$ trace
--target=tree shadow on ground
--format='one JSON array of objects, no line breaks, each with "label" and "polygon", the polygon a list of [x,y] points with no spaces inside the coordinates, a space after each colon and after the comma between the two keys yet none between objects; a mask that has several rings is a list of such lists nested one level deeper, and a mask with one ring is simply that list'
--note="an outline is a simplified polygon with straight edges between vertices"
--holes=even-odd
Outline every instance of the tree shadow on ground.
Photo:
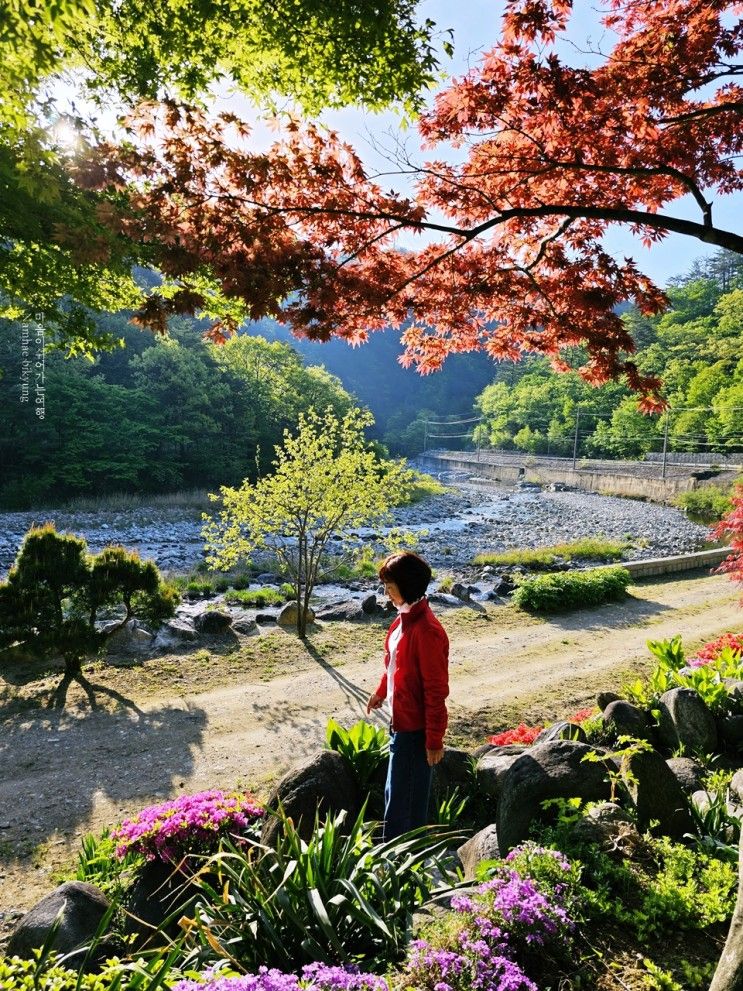
[{"label": "tree shadow on ground", "polygon": [[[41,707],[14,714],[0,708],[0,811],[10,827],[3,830],[3,840],[19,842],[31,838],[37,843],[57,833],[70,834],[89,821],[100,801],[129,808],[134,800],[169,795],[193,773],[195,753],[202,747],[208,717],[203,709],[168,704],[144,711],[125,699],[115,712],[97,708],[74,714],[65,709]],[[121,818],[118,807],[112,814],[112,824]],[[87,683],[93,692],[100,687]]]},{"label": "tree shadow on ground", "polygon": [[[579,609],[563,614],[541,614],[551,625],[569,631],[619,629],[639,626],[642,621],[666,612],[673,612],[675,607],[656,601],[637,598],[629,593],[626,598],[618,602],[613,602],[593,607]],[[625,613],[622,608],[632,610]]]}]

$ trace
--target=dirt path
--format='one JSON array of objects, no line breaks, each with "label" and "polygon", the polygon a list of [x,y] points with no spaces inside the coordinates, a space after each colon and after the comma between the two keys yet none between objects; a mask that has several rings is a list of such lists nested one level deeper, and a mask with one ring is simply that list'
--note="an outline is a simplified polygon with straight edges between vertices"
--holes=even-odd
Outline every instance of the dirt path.
[{"label": "dirt path", "polygon": [[[322,744],[328,716],[347,722],[360,718],[380,672],[380,659],[350,660],[335,668],[319,654],[293,673],[266,681],[246,680],[200,692],[184,690],[174,681],[166,693],[130,700],[114,712],[92,712],[84,706],[64,712],[36,709],[0,718],[0,933],[12,920],[13,911],[26,908],[55,885],[56,870],[75,856],[81,834],[115,822],[154,799],[216,786],[262,788],[279,773]],[[627,673],[648,667],[647,638],[660,639],[682,631],[687,646],[741,626],[740,596],[723,577],[698,577],[640,585],[626,604],[603,607],[544,622],[523,619],[511,609],[457,610],[443,615],[451,636],[451,738],[475,741],[521,717],[540,721],[568,714],[572,706],[592,702],[597,689],[616,687]]]}]

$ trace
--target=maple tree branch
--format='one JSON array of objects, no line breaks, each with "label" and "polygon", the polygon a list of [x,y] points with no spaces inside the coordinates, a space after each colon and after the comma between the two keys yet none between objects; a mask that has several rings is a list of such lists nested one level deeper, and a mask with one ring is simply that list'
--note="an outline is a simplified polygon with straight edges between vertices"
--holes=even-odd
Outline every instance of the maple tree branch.
[{"label": "maple tree branch", "polygon": [[658,123],[668,127],[685,124],[701,118],[706,118],[724,113],[731,112],[743,114],[743,101],[734,101],[736,102],[723,103],[708,107],[702,108],[682,114],[659,119]]}]

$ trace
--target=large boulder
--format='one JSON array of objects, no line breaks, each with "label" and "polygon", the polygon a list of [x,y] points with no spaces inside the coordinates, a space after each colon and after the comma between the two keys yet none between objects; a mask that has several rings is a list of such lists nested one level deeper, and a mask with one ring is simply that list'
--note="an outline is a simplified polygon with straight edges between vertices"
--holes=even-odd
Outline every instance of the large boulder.
[{"label": "large boulder", "polygon": [[358,600],[348,600],[348,601],[331,604],[318,611],[316,615],[317,619],[329,621],[353,621],[366,619],[367,614],[362,605]]},{"label": "large boulder", "polygon": [[727,745],[737,748],[743,741],[743,715],[738,714],[720,716],[717,720],[717,724],[719,736]]},{"label": "large boulder", "polygon": [[477,866],[484,860],[497,859],[501,856],[498,841],[496,825],[491,824],[478,832],[456,851],[464,870],[464,880],[470,880],[474,879]]},{"label": "large boulder", "polygon": [[696,760],[686,757],[676,757],[666,761],[667,765],[672,771],[682,790],[689,795],[702,788],[705,774],[704,768]]},{"label": "large boulder", "polygon": [[439,804],[457,789],[462,799],[470,790],[474,779],[472,758],[466,751],[446,747],[442,760],[434,766],[432,778],[432,796],[434,803]]},{"label": "large boulder", "polygon": [[[357,782],[351,766],[345,757],[332,750],[326,750],[318,753],[299,767],[288,772],[277,785],[267,802],[267,810],[276,809],[281,805],[286,816],[291,818],[300,835],[306,840],[313,834],[316,811],[322,820],[327,813],[335,813],[343,809],[348,810],[350,817],[356,817],[360,807],[360,797]],[[262,833],[262,843],[272,845],[280,828],[280,820],[269,812]]]},{"label": "large boulder", "polygon": [[502,783],[506,773],[517,759],[528,750],[526,745],[515,744],[503,746],[489,746],[478,760],[476,767],[476,780],[478,789],[481,794],[495,801],[499,798],[502,788]]},{"label": "large boulder", "polygon": [[[290,601],[285,604],[280,610],[275,620],[281,627],[297,627],[298,608],[296,602]],[[316,616],[310,607],[307,613],[307,623],[310,624],[314,622]],[[261,623],[261,617],[257,616],[257,621]]]},{"label": "large boulder", "polygon": [[610,691],[603,691],[597,694],[597,705],[603,712],[610,703],[621,700],[621,696],[614,692]]},{"label": "large boulder", "polygon": [[221,635],[232,625],[232,617],[229,612],[216,609],[207,609],[195,615],[194,620],[195,627],[201,634],[206,636]]},{"label": "large boulder", "polygon": [[674,839],[681,839],[685,833],[693,832],[693,824],[684,793],[674,773],[657,751],[649,750],[627,754],[621,761],[621,774],[636,810],[638,826],[642,831],[648,829],[653,821],[657,822],[659,831]]},{"label": "large boulder", "polygon": [[380,611],[380,607],[375,593],[371,593],[364,598],[361,603],[361,607],[363,612],[368,615],[373,615]]},{"label": "large boulder", "polygon": [[109,635],[106,641],[106,653],[111,654],[123,653],[132,654],[140,654],[148,651],[154,643],[155,637],[136,618],[132,618]]},{"label": "large boulder", "polygon": [[657,732],[661,743],[671,751],[683,746],[687,751],[708,754],[716,752],[718,741],[717,727],[712,713],[695,690],[684,688],[674,688],[661,695],[658,706],[660,714]]},{"label": "large boulder", "polygon": [[603,712],[603,717],[606,728],[617,738],[621,736],[628,736],[651,741],[652,731],[645,713],[642,709],[625,700],[617,699],[608,703]]},{"label": "large boulder", "polygon": [[[530,824],[541,812],[541,804],[545,799],[579,797],[587,801],[597,801],[609,798],[610,792],[606,768],[600,763],[584,761],[584,757],[595,749],[579,741],[567,740],[556,740],[534,745],[515,759],[502,776],[497,811],[496,825],[500,848],[503,855],[528,837]],[[480,763],[490,759],[486,756]]]},{"label": "large boulder", "polygon": [[59,913],[60,917],[59,926],[49,947],[64,955],[88,943],[96,933],[109,906],[109,901],[98,888],[85,882],[73,881],[63,883],[34,906],[19,922],[10,936],[7,948],[7,956],[16,955],[23,958],[31,958],[34,950],[43,946],[49,937],[53,925]]},{"label": "large boulder", "polygon": [[732,798],[742,804],[743,804],[743,767],[735,772],[729,786],[731,795]]},{"label": "large boulder", "polygon": [[138,949],[160,946],[177,936],[180,932],[178,921],[186,909],[189,902],[200,890],[191,881],[191,873],[185,869],[183,864],[177,865],[158,860],[153,860],[145,864],[138,872],[127,897],[125,927],[126,933],[133,937],[133,944]]}]

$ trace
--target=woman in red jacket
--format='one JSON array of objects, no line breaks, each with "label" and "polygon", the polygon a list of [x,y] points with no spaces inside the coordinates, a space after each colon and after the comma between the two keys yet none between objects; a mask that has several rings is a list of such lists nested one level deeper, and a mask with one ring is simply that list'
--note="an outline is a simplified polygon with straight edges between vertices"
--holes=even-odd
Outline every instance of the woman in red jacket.
[{"label": "woman in red jacket", "polygon": [[425,593],[431,578],[431,568],[423,558],[411,552],[390,555],[382,564],[378,572],[388,596],[400,613],[390,627],[385,640],[385,672],[378,687],[368,700],[367,712],[380,707],[385,699],[389,699],[391,718],[390,758],[385,794],[384,839],[388,839],[427,823],[432,769],[443,757],[443,741],[448,719],[445,701],[448,694],[448,636],[431,610]]}]

